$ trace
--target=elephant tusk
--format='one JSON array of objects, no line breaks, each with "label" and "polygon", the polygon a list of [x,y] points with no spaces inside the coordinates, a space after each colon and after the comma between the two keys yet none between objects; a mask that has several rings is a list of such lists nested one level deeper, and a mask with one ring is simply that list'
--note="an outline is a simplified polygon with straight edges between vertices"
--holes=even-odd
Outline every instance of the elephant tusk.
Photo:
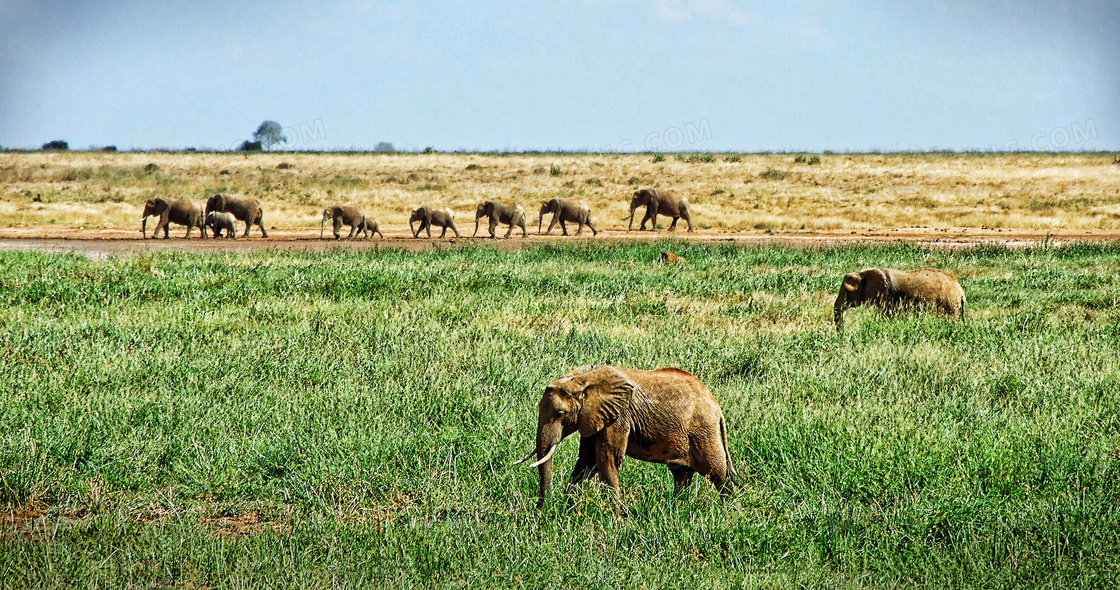
[{"label": "elephant tusk", "polygon": [[529,452],[525,457],[513,463],[513,465],[517,465],[526,462],[536,454],[536,450],[534,449]]},{"label": "elephant tusk", "polygon": [[551,459],[558,445],[554,444],[550,446],[550,447],[545,456],[541,458],[537,461],[529,465],[530,468],[536,467],[546,462]]}]

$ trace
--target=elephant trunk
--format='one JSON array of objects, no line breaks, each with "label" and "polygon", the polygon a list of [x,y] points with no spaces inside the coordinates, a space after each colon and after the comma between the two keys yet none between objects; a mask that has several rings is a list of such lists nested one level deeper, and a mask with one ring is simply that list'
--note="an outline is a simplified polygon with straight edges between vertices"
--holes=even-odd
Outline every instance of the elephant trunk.
[{"label": "elephant trunk", "polygon": [[628,228],[627,232],[632,230],[633,218],[635,212],[638,207],[638,205],[632,202],[630,206],[630,210]]},{"label": "elephant trunk", "polygon": [[479,212],[476,212],[474,233],[471,237],[475,237],[477,236],[477,232],[479,228],[479,221],[483,214]]},{"label": "elephant trunk", "polygon": [[320,238],[322,239],[324,235],[325,223],[327,219],[327,215],[324,215],[321,221],[321,229]]},{"label": "elephant trunk", "polygon": [[538,234],[542,233],[541,232],[543,222],[543,218],[544,212],[539,213],[538,222]]},{"label": "elephant trunk", "polygon": [[142,219],[142,235],[146,237],[146,222],[148,217],[146,214]]},{"label": "elephant trunk", "polygon": [[843,331],[843,315],[845,310],[850,306],[844,293],[840,293],[836,299],[834,305],[834,321],[838,331]]},{"label": "elephant trunk", "polygon": [[539,489],[538,509],[543,507],[548,492],[553,478],[553,464],[552,457],[562,437],[562,430],[559,423],[549,424],[549,423],[539,425],[536,444],[536,453],[539,458],[534,465],[538,467],[540,480]]}]

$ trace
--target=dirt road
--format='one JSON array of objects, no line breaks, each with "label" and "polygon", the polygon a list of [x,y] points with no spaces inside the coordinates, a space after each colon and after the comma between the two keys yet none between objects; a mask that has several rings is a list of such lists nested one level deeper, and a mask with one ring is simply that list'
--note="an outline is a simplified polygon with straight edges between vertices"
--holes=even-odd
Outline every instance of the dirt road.
[{"label": "dirt road", "polygon": [[[183,238],[184,228],[174,228],[170,239],[143,239],[138,230],[56,228],[48,226],[0,228],[0,250],[38,250],[82,253],[96,259],[135,252],[168,250],[197,252],[252,251],[269,249],[319,251],[395,248],[417,250],[429,248],[436,243],[455,244],[492,242],[489,238],[415,239],[406,230],[386,232],[384,239],[338,241],[318,238],[318,232],[304,228],[271,228],[269,238],[263,240],[255,230],[248,239],[213,239]],[[527,244],[546,242],[558,243],[581,240],[620,242],[669,238],[707,243],[772,244],[803,246],[869,243],[909,242],[936,247],[967,247],[980,244],[1001,244],[1013,247],[1026,247],[1047,241],[1055,245],[1072,241],[1095,241],[1104,242],[1120,240],[1120,230],[1083,230],[1055,231],[963,228],[939,230],[924,228],[895,228],[876,231],[791,232],[721,232],[705,229],[691,234],[683,232],[630,232],[615,230],[600,231],[598,236],[564,237],[555,231],[548,236],[531,233],[525,240],[515,233],[513,238],[492,240],[498,246],[515,248]]]}]

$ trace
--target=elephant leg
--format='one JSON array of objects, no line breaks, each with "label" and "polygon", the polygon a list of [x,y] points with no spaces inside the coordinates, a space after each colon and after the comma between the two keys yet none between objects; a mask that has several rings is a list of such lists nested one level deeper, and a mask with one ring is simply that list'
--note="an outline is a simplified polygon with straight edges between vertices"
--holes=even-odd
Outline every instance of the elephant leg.
[{"label": "elephant leg", "polygon": [[511,237],[514,226],[515,227],[514,223],[511,222],[504,237],[505,239],[509,239]]},{"label": "elephant leg", "polygon": [[651,231],[657,232],[657,214],[647,210],[647,212],[642,221],[640,227],[640,231],[645,231],[645,226],[647,221],[651,221]]},{"label": "elephant leg", "polygon": [[592,438],[580,437],[580,443],[578,457],[577,461],[571,476],[571,484],[575,485],[596,474],[596,446]]},{"label": "elephant leg", "polygon": [[596,463],[598,467],[598,473],[603,482],[615,489],[617,493],[620,489],[618,473],[626,448],[630,429],[621,427],[615,428],[609,427],[604,429],[595,438]]},{"label": "elephant leg", "polygon": [[342,218],[336,217],[333,221],[333,233],[335,241],[340,239],[340,231],[342,224]]},{"label": "elephant leg", "polygon": [[597,236],[597,230],[592,224],[590,219],[588,218],[587,222],[586,223],[588,227],[592,230],[593,234],[593,236]]},{"label": "elephant leg", "polygon": [[690,456],[692,468],[709,479],[721,495],[728,496],[731,492],[728,467],[722,445],[718,439],[706,439],[700,440],[692,439],[693,447]]},{"label": "elephant leg", "polygon": [[[247,238],[249,237],[249,233],[253,224],[252,220],[247,218],[245,222],[246,224],[245,230],[242,237]],[[236,228],[233,230],[236,231]]]},{"label": "elephant leg", "polygon": [[445,224],[442,228],[441,235],[440,233],[439,239],[443,239],[445,236],[447,231],[447,227]]},{"label": "elephant leg", "polygon": [[581,236],[584,224],[583,220],[578,220],[578,226],[577,230],[574,235],[577,236]]},{"label": "elephant leg", "polygon": [[672,223],[671,223],[669,229],[668,227],[668,231],[675,231],[676,226],[679,219],[679,217],[673,217]]},{"label": "elephant leg", "polygon": [[490,238],[493,239],[496,237],[496,230],[499,224],[497,219],[494,215],[490,219],[490,223],[488,227]]},{"label": "elephant leg", "polygon": [[554,215],[546,232],[545,231],[546,235],[548,235],[558,222],[558,215]]},{"label": "elephant leg", "polygon": [[565,221],[561,218],[559,222],[560,225],[562,229],[562,235],[567,236],[569,235],[567,230]]},{"label": "elephant leg", "polygon": [[351,227],[350,231],[348,235],[348,239],[352,239],[354,238],[357,227],[356,225],[351,225]]},{"label": "elephant leg", "polygon": [[691,483],[695,470],[688,466],[676,464],[668,464],[668,468],[674,479],[674,493],[679,494],[685,490]]},{"label": "elephant leg", "polygon": [[690,214],[686,214],[684,217],[687,223],[688,227],[688,232],[694,232],[694,228],[693,223],[692,223]]}]

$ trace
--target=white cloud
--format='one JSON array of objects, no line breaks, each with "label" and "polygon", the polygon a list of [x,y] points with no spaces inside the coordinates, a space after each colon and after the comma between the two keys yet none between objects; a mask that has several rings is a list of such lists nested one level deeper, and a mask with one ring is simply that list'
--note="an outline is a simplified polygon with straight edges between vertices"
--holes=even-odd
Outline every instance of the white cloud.
[{"label": "white cloud", "polygon": [[655,0],[654,5],[656,19],[666,22],[682,22],[697,18],[720,21],[739,26],[754,24],[757,20],[746,11],[733,5],[727,0]]}]

